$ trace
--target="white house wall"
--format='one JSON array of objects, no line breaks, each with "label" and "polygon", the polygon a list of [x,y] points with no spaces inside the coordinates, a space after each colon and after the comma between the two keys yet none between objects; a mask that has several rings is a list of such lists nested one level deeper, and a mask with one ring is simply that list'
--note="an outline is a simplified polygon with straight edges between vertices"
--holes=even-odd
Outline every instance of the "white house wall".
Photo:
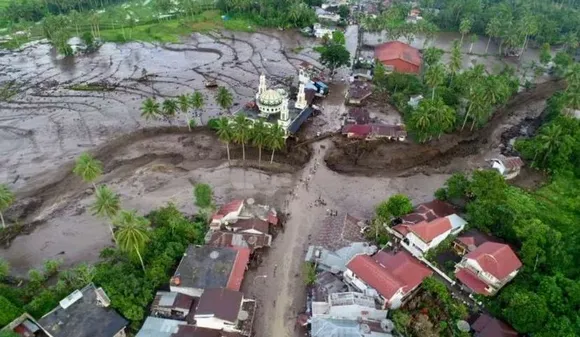
[{"label": "white house wall", "polygon": [[187,295],[194,297],[199,297],[203,294],[203,289],[186,287],[176,286],[170,285],[170,290],[171,292],[175,292]]},{"label": "white house wall", "polygon": [[449,236],[451,232],[451,230],[449,230],[436,237],[429,243],[429,249],[435,248],[437,246]]},{"label": "white house wall", "polygon": [[205,317],[201,318],[195,317],[196,323],[196,325],[205,328],[217,330],[235,331],[235,326],[231,323],[215,317]]}]

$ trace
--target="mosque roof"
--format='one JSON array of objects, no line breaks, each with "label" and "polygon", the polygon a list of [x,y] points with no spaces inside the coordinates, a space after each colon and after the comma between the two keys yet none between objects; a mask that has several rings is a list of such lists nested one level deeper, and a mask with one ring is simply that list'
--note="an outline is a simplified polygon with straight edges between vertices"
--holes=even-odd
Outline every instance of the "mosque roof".
[{"label": "mosque roof", "polygon": [[283,98],[283,97],[279,91],[271,89],[267,89],[269,90],[264,91],[258,98],[259,103],[263,105],[275,106],[278,105],[282,104]]}]

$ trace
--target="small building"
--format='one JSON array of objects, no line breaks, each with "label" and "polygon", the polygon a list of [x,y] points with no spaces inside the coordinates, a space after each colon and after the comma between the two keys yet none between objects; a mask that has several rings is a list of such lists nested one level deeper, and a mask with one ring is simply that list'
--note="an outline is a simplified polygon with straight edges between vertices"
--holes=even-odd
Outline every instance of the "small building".
[{"label": "small building", "polygon": [[474,321],[471,325],[471,329],[474,337],[518,337],[518,334],[511,326],[504,322],[492,317],[487,314],[481,314],[476,317]]},{"label": "small building", "polygon": [[424,221],[432,221],[438,218],[445,217],[456,213],[457,211],[451,204],[435,199],[435,200],[417,205],[412,213],[403,216],[401,219],[403,223],[408,223],[415,224]]},{"label": "small building", "polygon": [[398,125],[386,124],[373,123],[369,124],[344,125],[342,129],[342,134],[348,138],[370,140],[375,140],[382,139],[402,141],[406,140],[407,133],[404,126],[400,124]]},{"label": "small building", "polygon": [[39,325],[50,337],[93,337],[97,336],[102,337],[125,337],[125,328],[129,322],[110,307],[110,300],[102,288],[97,288],[91,283],[80,290],[76,290],[58,303],[60,305],[37,321]]},{"label": "small building", "polygon": [[423,18],[421,15],[421,10],[417,8],[414,8],[409,11],[406,21],[407,23],[411,23],[415,24],[419,22],[419,21],[424,19]]},{"label": "small building", "polygon": [[354,81],[372,81],[373,77],[373,73],[371,69],[363,68],[356,68],[354,69],[353,70],[352,77]]},{"label": "small building", "polygon": [[359,255],[353,258],[347,265],[347,270],[344,274],[345,281],[360,291],[368,295],[375,297],[381,303],[383,308],[397,309],[406,301],[419,286],[425,278],[430,276],[434,273],[404,250],[394,254],[381,251],[372,257],[365,255]]},{"label": "small building", "polygon": [[370,115],[367,109],[359,107],[353,107],[349,109],[349,110],[344,122],[344,124],[368,124],[370,121]]},{"label": "small building", "polygon": [[506,244],[491,242],[485,242],[474,250],[465,255],[461,261],[455,267],[455,275],[459,281],[463,284],[464,288],[472,292],[482,295],[489,296],[493,295],[516,276],[522,266],[521,262],[512,249]]},{"label": "small building", "polygon": [[417,108],[419,104],[424,98],[422,95],[414,95],[416,96],[411,96],[408,102],[408,105],[415,109]]},{"label": "small building", "polygon": [[378,307],[377,306],[373,297],[357,292],[344,292],[340,293],[334,293],[329,295],[326,301],[313,303],[312,312],[312,317],[324,316],[342,319],[350,319],[359,317],[371,320],[380,321],[387,318],[388,310],[383,310]]},{"label": "small building", "polygon": [[355,256],[361,254],[372,255],[377,252],[377,246],[371,246],[365,242],[356,242],[335,251],[328,250],[320,246],[309,246],[305,259],[306,262],[315,263],[318,269],[336,274],[346,272],[346,264]]},{"label": "small building", "polygon": [[487,242],[497,242],[498,240],[490,236],[475,229],[469,229],[456,238],[453,243],[453,248],[456,253],[461,256],[473,251],[484,243]]},{"label": "small building", "polygon": [[342,18],[338,14],[327,11],[324,9],[318,7],[315,10],[316,15],[319,20],[328,21],[334,22],[334,23],[338,22]]},{"label": "small building", "polygon": [[84,52],[87,48],[86,44],[84,42],[81,38],[77,37],[72,37],[67,40],[67,43],[70,47],[74,55],[80,52]]},{"label": "small building", "polygon": [[257,250],[266,247],[270,247],[272,242],[272,236],[269,234],[258,233],[236,232],[225,230],[218,231],[209,231],[206,242],[207,246],[220,247],[249,248],[252,253]]},{"label": "small building", "polygon": [[190,245],[181,260],[174,275],[170,281],[170,291],[180,293],[194,297],[199,297],[204,293],[204,289],[215,288],[225,288],[236,291],[240,289],[241,285],[250,257],[250,249],[246,248],[219,248],[208,246],[198,246]]},{"label": "small building", "polygon": [[334,28],[326,27],[322,26],[320,23],[315,23],[313,26],[314,37],[321,39],[325,37],[323,36],[329,36],[327,37],[331,38],[333,33],[335,30]]},{"label": "small building", "polygon": [[[210,226],[210,230],[219,230],[226,226],[236,223],[238,220],[253,219],[255,218],[266,222],[271,225],[278,225],[279,223],[278,215],[276,209],[267,205],[256,204],[252,198],[245,200],[240,199],[234,200],[220,207],[217,212],[212,215]],[[267,234],[268,230],[263,233]]]},{"label": "small building", "polygon": [[262,235],[266,235],[269,233],[269,229],[270,225],[267,221],[256,218],[251,218],[249,219],[240,219],[235,222],[226,224],[225,227],[227,229],[239,233],[253,234]]},{"label": "small building", "polygon": [[176,292],[158,291],[151,306],[151,314],[152,316],[178,320],[185,320],[190,313],[191,308],[194,307],[198,298]]},{"label": "small building", "polygon": [[521,167],[523,167],[524,163],[521,158],[516,156],[512,157],[508,157],[500,156],[501,157],[491,159],[490,163],[492,168],[497,170],[507,181],[514,178],[520,173]]},{"label": "small building", "polygon": [[415,74],[420,74],[422,63],[422,56],[418,49],[414,48],[407,44],[397,41],[386,42],[375,47],[375,58],[383,64],[387,70],[404,73]]},{"label": "small building", "polygon": [[328,296],[335,293],[340,293],[347,292],[348,288],[346,284],[335,274],[333,274],[328,271],[323,271],[316,274],[316,280],[313,286],[309,290],[309,296],[313,304],[317,302],[325,302],[328,300]]},{"label": "small building", "polygon": [[368,82],[359,81],[355,81],[350,84],[348,91],[345,96],[346,102],[353,105],[361,105],[367,98],[371,96],[372,92],[372,85]]},{"label": "small building", "polygon": [[165,318],[153,317],[147,317],[141,328],[135,337],[170,337],[181,336],[177,333],[179,333],[180,327],[187,325],[187,322],[183,321],[169,319]]},{"label": "small building", "polygon": [[39,324],[33,317],[26,313],[25,313],[20,316],[4,327],[0,331],[1,332],[10,331],[15,333],[20,336],[25,337],[49,337],[41,328]]},{"label": "small building", "polygon": [[250,336],[252,328],[256,304],[254,300],[244,299],[243,295],[241,292],[223,288],[215,288],[211,289],[206,289],[202,295],[196,308],[194,319],[198,327],[239,333],[245,336]]}]

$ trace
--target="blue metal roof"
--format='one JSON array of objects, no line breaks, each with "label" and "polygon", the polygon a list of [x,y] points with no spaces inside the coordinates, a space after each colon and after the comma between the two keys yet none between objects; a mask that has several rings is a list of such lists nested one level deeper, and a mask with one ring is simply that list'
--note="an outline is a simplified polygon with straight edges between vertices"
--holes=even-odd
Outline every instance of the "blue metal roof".
[{"label": "blue metal roof", "polygon": [[304,122],[311,116],[314,111],[314,109],[310,107],[306,107],[305,109],[301,111],[297,118],[291,123],[288,129],[289,133],[295,134],[299,129]]}]

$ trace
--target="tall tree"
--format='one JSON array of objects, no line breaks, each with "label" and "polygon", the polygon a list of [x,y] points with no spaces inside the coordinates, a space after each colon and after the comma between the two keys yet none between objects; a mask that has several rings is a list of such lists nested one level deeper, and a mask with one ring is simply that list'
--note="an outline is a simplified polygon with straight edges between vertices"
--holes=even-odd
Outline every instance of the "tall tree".
[{"label": "tall tree", "polygon": [[171,123],[171,119],[175,116],[178,109],[178,104],[175,100],[171,99],[165,99],[162,104],[162,114],[166,119],[169,123]]},{"label": "tall tree", "polygon": [[203,124],[201,109],[203,108],[205,104],[205,100],[203,95],[200,91],[196,91],[190,95],[190,106],[195,110],[195,114],[200,118],[200,124]]},{"label": "tall tree", "polygon": [[427,70],[425,76],[426,82],[432,89],[432,99],[436,98],[435,97],[435,91],[436,87],[442,84],[445,78],[445,72],[444,67],[440,64],[435,64],[437,65],[430,66]]},{"label": "tall tree", "polygon": [[231,165],[231,162],[229,145],[234,139],[234,131],[232,123],[230,123],[230,119],[223,117],[218,119],[216,123],[216,131],[218,136],[220,140],[226,144],[227,156],[229,164]]},{"label": "tall tree", "polygon": [[229,90],[227,88],[223,87],[219,87],[215,98],[218,105],[221,108],[228,111],[229,114],[230,110],[230,109],[233,103],[233,97]]},{"label": "tall tree", "polygon": [[[97,187],[95,194],[95,201],[91,207],[93,214],[102,217],[106,217],[112,221],[117,215],[120,210],[120,200],[118,195],[116,194],[105,185],[101,185]],[[108,223],[109,228],[113,239],[116,242],[114,231],[111,223]]]},{"label": "tall tree", "polygon": [[275,151],[280,150],[284,147],[285,143],[285,132],[278,124],[274,124],[270,129],[268,134],[266,143],[268,148],[272,150],[270,161],[271,165],[273,162]]},{"label": "tall tree", "polygon": [[233,134],[233,138],[237,143],[242,145],[242,151],[243,153],[242,158],[245,163],[245,144],[249,141],[251,133],[251,122],[246,116],[242,114],[238,114],[234,119],[233,129],[234,133]]},{"label": "tall tree", "polygon": [[428,138],[432,136],[433,126],[433,118],[431,114],[430,106],[422,100],[419,104],[417,108],[413,112],[411,116],[409,125],[410,129],[414,131],[417,137],[420,142],[425,142]]},{"label": "tall tree", "polygon": [[117,217],[115,218],[114,223],[118,228],[116,235],[118,245],[121,250],[129,254],[134,254],[138,257],[144,272],[145,272],[145,267],[142,255],[146,245],[150,240],[148,229],[150,224],[148,220],[142,216],[138,216],[135,210],[121,210]]},{"label": "tall tree", "polygon": [[185,115],[188,127],[191,132],[191,125],[190,121],[189,114],[190,103],[189,96],[185,94],[182,94],[178,96],[177,101],[179,108],[180,112]]},{"label": "tall tree", "polygon": [[262,148],[266,144],[268,132],[270,132],[270,128],[266,126],[261,119],[254,123],[251,132],[251,139],[254,146],[258,147],[259,153],[259,161],[258,166],[261,167]]},{"label": "tall tree", "polygon": [[324,46],[319,59],[320,63],[329,68],[332,77],[336,69],[350,64],[350,54],[344,45],[334,43],[330,43],[326,46]]},{"label": "tall tree", "polygon": [[500,36],[501,28],[501,22],[498,17],[493,17],[488,23],[486,27],[485,33],[488,35],[488,41],[486,45],[485,54],[487,54],[489,48],[490,42],[492,38],[496,38]]},{"label": "tall tree", "polygon": [[458,40],[454,40],[452,48],[450,62],[448,66],[451,73],[453,75],[457,74],[457,72],[461,69],[462,65],[462,59],[461,46]]},{"label": "tall tree", "polygon": [[549,156],[560,147],[563,141],[562,133],[562,129],[560,125],[552,124],[547,127],[542,129],[541,133],[538,137],[542,145],[538,149],[534,158],[534,162],[535,162],[537,155],[541,153],[543,163],[545,163]]},{"label": "tall tree", "polygon": [[429,67],[438,63],[439,63],[444,52],[443,50],[435,47],[428,47],[430,48],[426,48],[423,52],[423,59],[426,65]]},{"label": "tall tree", "polygon": [[148,98],[142,103],[141,110],[141,117],[145,118],[145,120],[147,120],[158,117],[160,113],[160,107],[158,102],[153,98]]},{"label": "tall tree", "polygon": [[455,125],[456,119],[456,115],[455,111],[444,103],[443,99],[439,98],[430,103],[430,107],[428,108],[432,111],[432,115],[434,126],[434,130],[438,133],[438,137],[441,137],[442,133],[443,133],[451,129]]},{"label": "tall tree", "polygon": [[94,181],[100,177],[103,171],[103,167],[101,162],[95,159],[88,153],[84,151],[77,159],[75,163],[75,167],[73,169],[73,173],[80,177],[86,182],[92,184],[96,192],[97,189]]},{"label": "tall tree", "polygon": [[461,38],[460,45],[462,45],[463,44],[464,36],[470,32],[472,27],[472,22],[470,19],[466,18],[465,18],[461,20],[459,28],[459,32],[461,33]]},{"label": "tall tree", "polygon": [[11,206],[15,199],[15,196],[5,184],[0,184],[0,218],[2,225],[3,228],[7,228],[6,227],[5,221],[3,216],[3,212]]}]

